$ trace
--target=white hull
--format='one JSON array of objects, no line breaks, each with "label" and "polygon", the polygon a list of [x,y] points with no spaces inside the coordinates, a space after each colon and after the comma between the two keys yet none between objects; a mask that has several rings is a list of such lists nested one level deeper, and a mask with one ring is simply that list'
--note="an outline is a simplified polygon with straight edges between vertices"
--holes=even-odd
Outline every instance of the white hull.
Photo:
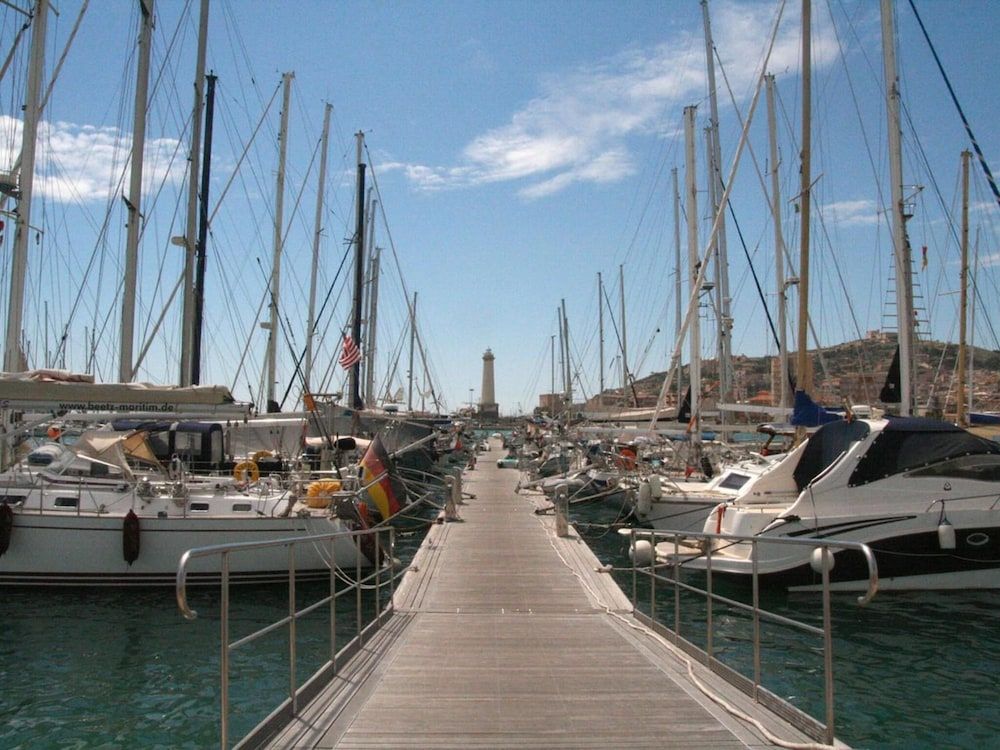
[{"label": "white hull", "polygon": [[[346,530],[341,520],[322,517],[258,518],[237,517],[173,518],[140,517],[140,556],[129,566],[123,556],[123,516],[85,514],[60,516],[52,513],[15,512],[9,548],[0,558],[0,585],[173,585],[179,558],[188,549],[216,544],[259,541]],[[289,555],[287,548],[279,547],[233,554],[229,560],[232,580],[243,582],[262,582],[288,579]],[[328,572],[331,558],[338,566],[353,570],[359,559],[358,547],[350,538],[336,540],[331,554],[330,541],[320,545],[295,545],[296,568],[301,573],[322,574]],[[220,579],[220,564],[217,557],[191,561],[189,583],[213,583]],[[368,566],[372,563],[362,554],[361,565]]]}]

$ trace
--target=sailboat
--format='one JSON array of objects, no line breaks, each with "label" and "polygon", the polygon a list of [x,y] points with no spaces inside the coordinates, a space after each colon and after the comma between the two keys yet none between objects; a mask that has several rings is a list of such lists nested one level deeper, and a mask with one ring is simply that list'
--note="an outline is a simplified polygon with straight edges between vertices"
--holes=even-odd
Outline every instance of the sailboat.
[{"label": "sailboat", "polygon": [[[704,533],[757,537],[757,544],[712,540],[711,570],[746,577],[754,575],[791,587],[811,588],[820,581],[807,546],[767,544],[767,540],[803,537],[866,543],[873,549],[879,570],[880,589],[1000,588],[1000,509],[996,500],[1000,483],[1000,446],[951,423],[909,416],[912,404],[911,355],[912,322],[906,286],[908,260],[902,203],[898,89],[890,2],[882,0],[882,20],[894,204],[894,243],[900,306],[900,416],[882,418],[848,418],[829,421],[767,471],[746,484],[732,501],[717,505],[704,523]],[[868,584],[867,567],[857,552],[836,552],[830,574],[835,588],[863,590]],[[803,33],[803,199],[808,195],[808,30]],[[799,374],[803,373],[806,289],[800,287]],[[808,279],[808,205],[802,208],[803,245],[802,280]],[[685,566],[702,569],[708,565],[703,549],[689,549]],[[673,542],[662,545],[663,553],[673,552]],[[808,21],[808,2],[802,16]]]}]

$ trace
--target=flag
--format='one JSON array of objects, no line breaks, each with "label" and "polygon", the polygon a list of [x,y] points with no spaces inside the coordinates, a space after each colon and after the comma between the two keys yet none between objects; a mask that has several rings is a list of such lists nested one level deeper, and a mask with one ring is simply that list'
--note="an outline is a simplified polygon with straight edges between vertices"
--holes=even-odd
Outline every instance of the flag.
[{"label": "flag", "polygon": [[375,435],[360,462],[361,483],[367,487],[368,495],[383,519],[386,520],[399,511],[402,507],[393,484],[391,473],[393,469],[391,461],[379,435]]},{"label": "flag", "polygon": [[922,250],[922,256],[921,269],[926,271],[928,264],[928,247],[923,245]]},{"label": "flag", "polygon": [[339,363],[344,370],[349,369],[359,362],[361,358],[361,352],[357,344],[349,333],[344,335],[342,352],[339,359]]}]

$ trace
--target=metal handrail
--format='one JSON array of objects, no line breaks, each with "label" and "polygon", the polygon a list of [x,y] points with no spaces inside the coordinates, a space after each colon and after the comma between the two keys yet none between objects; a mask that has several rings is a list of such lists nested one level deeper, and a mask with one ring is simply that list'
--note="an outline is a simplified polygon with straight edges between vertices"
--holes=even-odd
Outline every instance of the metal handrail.
[{"label": "metal handrail", "polygon": [[[381,593],[385,568],[379,565],[377,551],[373,571],[362,578],[360,538],[375,535],[375,549],[386,549],[389,599],[385,612],[376,613],[375,622],[381,622],[383,615],[391,614],[396,575],[395,562],[395,529],[391,526],[378,526],[369,529],[322,533],[262,541],[213,545],[191,549],[182,554],[177,567],[175,594],[179,610],[186,619],[195,620],[199,614],[188,604],[187,585],[188,565],[195,559],[219,556],[221,575],[220,625],[221,629],[220,689],[220,742],[222,750],[229,750],[229,688],[230,656],[233,651],[285,626],[289,627],[289,684],[288,697],[269,717],[289,709],[293,717],[298,711],[298,698],[303,688],[296,683],[296,624],[299,619],[328,604],[330,608],[330,632],[329,659],[313,677],[328,671],[330,679],[337,674],[338,656],[336,645],[336,601],[340,597],[355,591],[356,611],[356,634],[342,650],[346,651],[361,643],[368,628],[362,626],[362,590],[373,579],[377,603]],[[280,619],[230,643],[229,615],[230,555],[274,547],[286,547],[288,551],[288,613]],[[296,609],[296,546],[303,544],[314,545],[326,542],[330,544],[329,578],[330,594],[300,609]],[[353,581],[340,591],[336,591],[336,580],[345,580],[336,564],[335,542],[342,539],[353,539],[358,549]],[[382,546],[382,535],[388,535],[388,548]]]},{"label": "metal handrail", "polygon": [[[638,607],[637,579],[640,572],[650,579],[650,620],[656,622],[656,582],[661,581],[674,585],[674,626],[672,632],[676,644],[681,637],[681,590],[706,595],[706,648],[701,650],[710,669],[714,663],[721,664],[713,655],[713,628],[712,603],[718,602],[751,614],[753,623],[753,663],[752,698],[759,701],[761,688],[761,619],[823,637],[825,718],[822,727],[824,742],[833,745],[835,720],[833,693],[832,633],[830,591],[830,573],[833,557],[831,549],[856,551],[864,557],[868,570],[867,590],[856,601],[861,606],[868,604],[878,592],[878,568],[872,550],[864,543],[827,539],[754,536],[672,530],[649,530],[632,528],[630,532],[631,549],[635,551],[637,539],[648,539],[653,547],[652,563],[647,570],[633,564],[633,584],[632,599],[633,609]],[[829,559],[831,564],[821,564],[823,617],[822,628],[762,609],[759,602],[759,580],[758,551],[760,543],[805,546],[821,550],[821,563]],[[712,592],[712,554],[716,540],[731,543],[745,542],[751,545],[752,605]],[[680,581],[679,570],[685,561],[680,550],[681,538],[705,540],[704,549],[706,582],[705,589]],[[673,570],[670,578],[658,574],[655,548],[657,537],[674,540],[674,550],[671,560],[658,567],[668,566]]]}]

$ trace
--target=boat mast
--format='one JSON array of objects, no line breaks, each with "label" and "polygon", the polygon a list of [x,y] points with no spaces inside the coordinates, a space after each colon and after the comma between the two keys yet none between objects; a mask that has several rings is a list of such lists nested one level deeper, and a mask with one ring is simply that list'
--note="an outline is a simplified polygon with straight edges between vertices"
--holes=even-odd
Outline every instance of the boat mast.
[{"label": "boat mast", "polygon": [[316,292],[321,238],[323,227],[323,219],[329,128],[332,105],[326,102],[324,110],[323,128],[320,145],[320,159],[317,196],[314,224],[313,248],[307,323],[305,360],[304,367],[304,380],[307,391],[311,389],[311,376],[313,361],[313,343],[315,331],[315,312]]},{"label": "boat mast", "polygon": [[550,334],[550,366],[551,386],[550,393],[554,398],[555,392],[555,334]]},{"label": "boat mast", "polygon": [[624,278],[623,275],[623,264],[619,265],[620,305],[621,329],[622,345],[622,376],[623,398],[623,405],[627,404],[628,399],[626,394],[629,392],[629,372],[627,362],[627,344],[625,308]]},{"label": "boat mast", "polygon": [[903,193],[901,147],[899,79],[896,64],[893,24],[893,12],[891,0],[882,0],[880,5],[884,71],[887,103],[890,180],[891,185],[893,242],[895,263],[897,320],[900,372],[900,415],[908,416],[912,413],[913,399],[913,364],[914,360],[912,278],[912,271],[909,242],[906,237],[906,216]]},{"label": "boat mast", "polygon": [[778,172],[779,159],[778,154],[775,97],[775,79],[773,74],[765,76],[768,113],[768,123],[771,169],[772,199],[772,220],[774,224],[775,240],[775,266],[778,309],[779,349],[779,397],[777,405],[781,407],[789,407],[789,380],[787,346],[787,300],[785,292],[784,257],[785,249],[781,225],[780,182]]},{"label": "boat mast", "polygon": [[572,404],[573,393],[572,388],[572,372],[568,325],[568,319],[566,313],[565,299],[563,298],[561,303],[563,334],[565,376],[565,395],[567,407],[568,409]]},{"label": "boat mast", "polygon": [[4,370],[10,372],[24,371],[26,363],[20,346],[29,237],[38,123],[40,112],[41,83],[44,64],[45,42],[49,4],[48,0],[37,0],[33,14],[29,70],[27,78],[22,137],[21,164],[18,179],[18,198],[12,254],[11,281],[4,358]]},{"label": "boat mast", "polygon": [[691,435],[692,446],[697,450],[701,441],[700,407],[701,370],[700,363],[700,327],[698,306],[700,266],[698,242],[698,226],[695,146],[695,122],[696,106],[691,105],[684,108],[685,162],[688,201],[686,206],[691,303],[694,309],[690,325],[690,351]]},{"label": "boat mast", "polygon": [[[714,253],[716,262],[716,304],[718,320],[718,344],[719,398],[723,402],[730,398],[732,389],[731,335],[732,321],[731,317],[728,270],[728,257],[725,226],[725,218],[719,222]],[[708,168],[709,195],[712,203],[712,220],[726,208],[720,204],[720,197],[723,191],[721,169],[721,149],[719,137],[719,116],[715,74],[714,49],[707,0],[701,0],[706,50],[706,61],[709,89],[710,121],[707,129],[709,153]],[[727,414],[721,410],[719,417],[721,423],[726,424]]]},{"label": "boat mast", "polygon": [[201,384],[202,345],[204,321],[205,279],[207,257],[207,241],[209,217],[209,195],[211,179],[211,165],[214,124],[214,104],[217,76],[210,74],[206,78],[207,82],[204,143],[202,159],[201,188],[199,199],[199,228],[196,249],[196,259],[194,293],[194,320],[192,346],[191,384],[196,385]]},{"label": "boat mast", "polygon": [[599,336],[599,404],[603,406],[603,396],[605,387],[604,372],[604,329],[603,306],[603,285],[601,272],[597,273],[598,290]]},{"label": "boat mast", "polygon": [[414,373],[413,369],[414,361],[414,348],[416,332],[417,293],[415,290],[412,303],[410,324],[411,324],[409,351],[408,384],[408,396],[407,403],[409,412],[412,413],[413,409],[413,387]]},{"label": "boat mast", "polygon": [[965,388],[967,349],[968,286],[969,204],[969,168],[971,152],[964,150],[961,155],[962,175],[962,198],[961,257],[960,309],[956,407],[956,422],[963,427],[967,421],[965,405]]},{"label": "boat mast", "polygon": [[[355,239],[356,243],[354,293],[352,327],[352,337],[356,345],[360,346],[363,296],[363,284],[365,248],[364,236],[365,222],[365,164],[363,160],[364,136],[363,131],[357,131],[356,136],[357,177],[356,216],[356,226]],[[360,393],[360,360],[351,366],[349,373],[350,407],[360,411],[364,406]]]},{"label": "boat mast", "polygon": [[154,0],[139,0],[141,17],[140,26],[132,137],[132,150],[129,191],[129,196],[125,201],[128,216],[125,255],[123,292],[121,312],[121,328],[119,382],[130,382],[133,376],[133,356],[135,305],[139,239],[142,220],[141,206],[144,147],[148,101],[149,66],[154,18]]},{"label": "boat mast", "polygon": [[194,98],[189,155],[189,176],[186,227],[183,244],[185,252],[181,340],[180,385],[185,386],[192,385],[192,375],[195,305],[195,274],[198,222],[198,199],[202,118],[201,112],[204,93],[205,66],[207,47],[207,32],[209,16],[209,0],[201,0],[194,84]]},{"label": "boat mast", "polygon": [[[812,391],[812,373],[807,349],[809,284],[809,270],[811,189],[811,0],[802,0],[802,117],[800,183],[800,252],[799,275],[799,297],[797,331],[796,390],[808,393]],[[804,429],[800,429],[799,439],[804,436]]]},{"label": "boat mast", "polygon": [[294,72],[287,72],[282,74],[283,88],[283,100],[279,134],[279,158],[276,185],[275,210],[273,233],[273,260],[269,286],[269,306],[270,310],[266,368],[267,375],[266,394],[267,410],[271,412],[275,399],[277,341],[280,322],[279,313],[281,258],[283,247],[283,211],[286,155],[287,149],[291,83],[294,76]]},{"label": "boat mast", "polygon": [[[366,393],[366,403],[375,404],[375,365],[377,348],[376,343],[379,281],[380,277],[380,250],[374,243],[374,217],[373,215],[369,246],[370,250],[370,276],[369,309],[367,334]],[[378,201],[373,199],[372,206],[373,212],[377,209]]]},{"label": "boat mast", "polygon": [[[675,340],[679,340],[681,331],[683,313],[682,308],[682,278],[681,255],[681,235],[680,226],[681,204],[678,177],[678,171],[675,166],[672,170],[672,179],[674,198],[674,254],[675,282]],[[682,397],[682,377],[681,368],[677,367],[677,400],[679,410]]]}]

